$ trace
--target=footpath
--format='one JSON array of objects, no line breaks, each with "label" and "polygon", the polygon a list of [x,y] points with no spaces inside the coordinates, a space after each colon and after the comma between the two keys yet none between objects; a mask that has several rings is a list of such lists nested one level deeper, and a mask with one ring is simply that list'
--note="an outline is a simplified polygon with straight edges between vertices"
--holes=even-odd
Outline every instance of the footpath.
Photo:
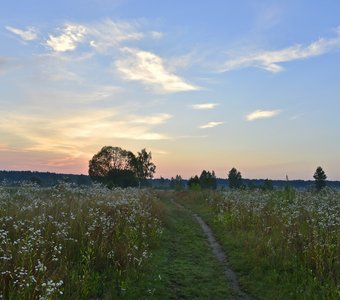
[{"label": "footpath", "polygon": [[156,299],[238,299],[247,300],[252,298],[241,290],[236,274],[229,268],[227,257],[219,244],[216,240],[210,228],[199,215],[195,214],[178,203],[176,201],[171,193],[161,193],[160,200],[164,209],[163,224],[164,222],[164,230],[158,250],[154,253],[153,264],[153,272],[159,279],[155,285],[153,295],[149,298]]}]

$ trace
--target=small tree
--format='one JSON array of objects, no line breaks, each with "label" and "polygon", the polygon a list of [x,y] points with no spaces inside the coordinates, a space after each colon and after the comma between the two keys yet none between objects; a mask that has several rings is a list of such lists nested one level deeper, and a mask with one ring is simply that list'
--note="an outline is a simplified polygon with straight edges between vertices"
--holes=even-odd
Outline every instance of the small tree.
[{"label": "small tree", "polygon": [[216,189],[217,187],[217,182],[216,177],[214,171],[210,172],[210,171],[203,170],[199,178],[199,183],[202,189]]},{"label": "small tree", "polygon": [[268,191],[272,191],[274,189],[272,180],[271,180],[267,178],[268,179],[265,179],[262,186],[261,187],[262,190]]},{"label": "small tree", "polygon": [[153,178],[153,174],[155,173],[156,168],[155,164],[151,162],[152,157],[151,152],[147,153],[146,149],[142,149],[141,152],[138,152],[137,156],[132,158],[132,163],[134,167],[139,183],[139,187],[141,186],[141,182],[144,181],[149,178]]},{"label": "small tree", "polygon": [[319,191],[326,186],[326,181],[327,177],[325,173],[321,167],[319,165],[316,170],[313,176],[313,177],[315,180],[315,184],[317,191]]},{"label": "small tree", "polygon": [[200,181],[197,175],[195,177],[191,177],[188,181],[188,188],[191,190],[195,191],[199,191],[201,190]]},{"label": "small tree", "polygon": [[170,186],[171,188],[177,190],[175,191],[179,191],[182,190],[184,186],[182,177],[180,175],[176,175],[174,179],[174,177],[171,177]]},{"label": "small tree", "polygon": [[228,175],[228,180],[230,189],[231,188],[241,188],[242,186],[242,178],[241,174],[236,168],[232,168],[229,172]]}]

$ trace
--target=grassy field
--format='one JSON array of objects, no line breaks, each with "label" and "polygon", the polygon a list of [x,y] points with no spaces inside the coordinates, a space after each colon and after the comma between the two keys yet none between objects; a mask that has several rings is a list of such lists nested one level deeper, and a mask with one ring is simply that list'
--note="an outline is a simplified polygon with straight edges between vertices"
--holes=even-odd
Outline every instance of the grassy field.
[{"label": "grassy field", "polygon": [[7,299],[189,299],[231,299],[231,293],[223,274],[223,270],[211,253],[208,243],[198,224],[194,221],[189,213],[176,207],[170,200],[171,193],[162,192],[158,195],[151,191],[132,189],[120,189],[110,190],[97,186],[90,188],[81,188],[65,184],[43,189],[31,184],[25,184],[17,188],[0,187],[0,298]]},{"label": "grassy field", "polygon": [[174,193],[159,192],[161,202],[164,207],[164,214],[163,218],[164,230],[159,246],[155,251],[154,259],[152,261],[150,267],[157,272],[162,279],[156,287],[155,293],[153,299],[233,299],[232,294],[224,275],[222,267],[213,255],[207,240],[198,223],[192,217],[190,213],[178,207],[170,201],[174,197]]},{"label": "grassy field", "polygon": [[130,189],[109,190],[101,187],[85,188],[74,187],[66,184],[62,184],[56,187],[44,189],[31,185],[26,185],[13,189],[0,186],[0,297],[6,299],[86,299],[98,297],[120,298],[129,293],[134,287],[152,254],[151,250],[158,243],[162,229],[153,194],[148,192]]},{"label": "grassy field", "polygon": [[285,191],[278,191],[266,192],[254,190],[228,190],[224,192],[183,192],[177,194],[177,199],[184,205],[197,212],[209,223],[224,249],[229,256],[234,270],[239,273],[241,284],[254,296],[259,299],[340,299],[340,193],[326,188],[322,193],[304,192],[297,192],[289,189]]},{"label": "grassy field", "polygon": [[325,188],[321,193],[285,191],[231,190],[221,191],[181,192],[122,189],[111,190],[98,186],[83,188],[63,184],[50,188],[40,188],[29,183],[16,188],[0,187],[0,299],[198,299],[233,299],[232,291],[225,278],[222,267],[213,255],[206,237],[190,212],[174,204],[173,200],[196,212],[209,224],[231,262],[232,267],[238,274],[242,288],[257,299],[340,299],[340,246],[340,193]]}]

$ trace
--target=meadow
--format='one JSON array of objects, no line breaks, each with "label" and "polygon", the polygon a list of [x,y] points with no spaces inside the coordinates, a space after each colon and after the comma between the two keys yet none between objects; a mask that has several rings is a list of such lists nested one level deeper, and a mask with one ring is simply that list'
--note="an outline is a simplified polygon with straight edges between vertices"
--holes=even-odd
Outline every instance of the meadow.
[{"label": "meadow", "polygon": [[17,188],[0,187],[0,298],[9,299],[86,299],[99,297],[116,298],[125,296],[135,284],[151,254],[152,246],[158,241],[161,231],[161,225],[155,210],[153,193],[135,189],[118,189],[110,190],[100,186],[86,187],[81,188],[64,183],[51,188],[41,188],[32,184],[24,184]]},{"label": "meadow", "polygon": [[[212,254],[206,239],[199,226],[192,217],[190,211],[199,214],[208,224],[230,260],[231,267],[237,272],[242,289],[256,299],[340,299],[340,192],[326,188],[318,193],[314,191],[298,191],[291,189],[268,191],[257,189],[228,189],[221,191],[204,190],[200,191],[157,191],[145,189],[108,189],[102,186],[82,187],[64,183],[45,189],[33,184],[23,184],[19,187],[0,186],[0,299],[173,299],[177,298],[190,299],[233,299],[233,293],[227,283],[221,266]],[[186,207],[188,211],[177,208],[176,202]]]},{"label": "meadow", "polygon": [[229,255],[233,268],[239,273],[241,283],[248,292],[259,299],[340,299],[340,192],[326,188],[318,193],[314,191],[297,191],[288,188],[281,191],[244,190],[230,189],[220,192],[209,191],[193,193],[181,192],[177,197],[182,204],[199,213],[209,223],[225,251]]}]

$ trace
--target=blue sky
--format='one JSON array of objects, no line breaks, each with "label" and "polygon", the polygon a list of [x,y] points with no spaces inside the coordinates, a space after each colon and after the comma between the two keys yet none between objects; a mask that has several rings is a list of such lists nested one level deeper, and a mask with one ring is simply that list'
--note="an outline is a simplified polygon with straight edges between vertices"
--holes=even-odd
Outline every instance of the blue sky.
[{"label": "blue sky", "polygon": [[0,169],[87,173],[89,159],[105,145],[118,146],[136,152],[145,147],[152,152],[157,169],[157,176],[171,177],[179,174],[186,178],[205,170],[214,170],[219,177],[226,177],[228,170],[235,166],[247,178],[294,178],[311,179],[316,167],[321,165],[330,179],[340,179],[339,139],[340,85],[340,3],[336,1],[211,1],[128,1],[121,0],[50,1],[5,1],[0,11],[0,100],[2,116],[0,120]]}]

